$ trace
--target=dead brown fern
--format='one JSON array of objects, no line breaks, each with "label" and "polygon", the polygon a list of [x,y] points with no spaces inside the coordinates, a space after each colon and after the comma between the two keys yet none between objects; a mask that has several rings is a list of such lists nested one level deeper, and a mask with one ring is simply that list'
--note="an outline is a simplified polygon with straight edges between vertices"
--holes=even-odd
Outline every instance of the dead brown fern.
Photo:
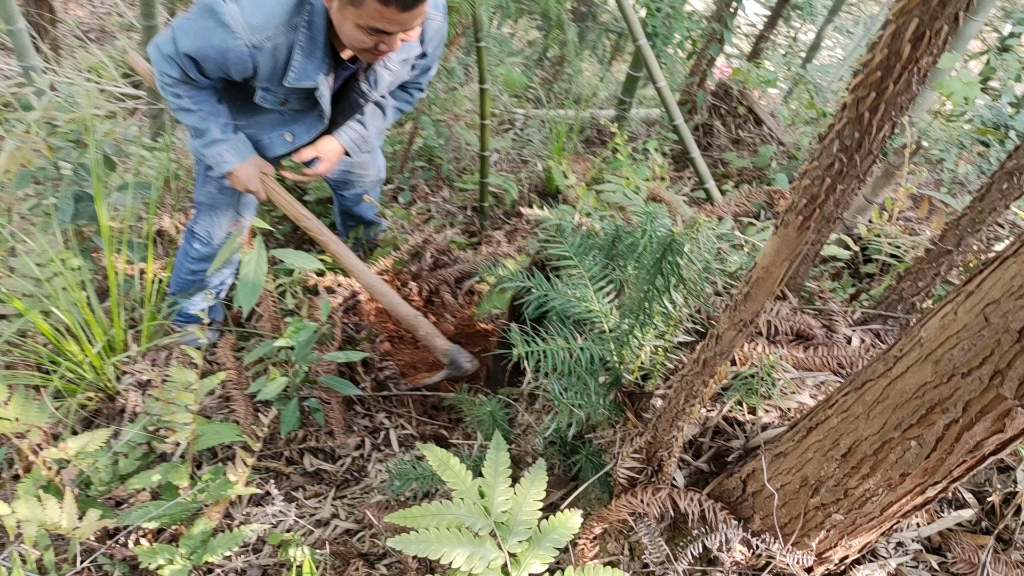
[{"label": "dead brown fern", "polygon": [[949,548],[950,571],[957,574],[976,574],[987,573],[993,576],[1024,576],[1024,567],[1001,553],[994,551],[988,552],[985,548],[968,541],[961,536],[955,535],[946,537],[945,541]]},{"label": "dead brown fern", "polygon": [[598,538],[611,526],[632,522],[633,515],[639,513],[654,522],[672,519],[682,522],[693,530],[703,526],[713,529],[739,524],[726,507],[697,491],[666,486],[644,485],[617,497],[603,510],[586,521],[577,538],[575,562],[577,566],[592,562],[599,552]]},{"label": "dead brown fern", "polygon": [[717,218],[756,218],[763,209],[779,212],[783,210],[790,200],[789,192],[781,188],[744,186],[720,203],[712,205],[700,205],[700,211],[705,215]]},{"label": "dead brown fern", "polygon": [[794,344],[775,344],[763,342],[748,342],[734,354],[734,364],[744,365],[766,356],[774,356],[798,370],[814,372],[828,372],[844,378],[862,368],[872,359],[877,351],[874,347],[855,348],[844,344],[814,344],[810,345]]},{"label": "dead brown fern", "polygon": [[[337,438],[344,438],[347,434],[347,412],[343,395],[319,383],[320,376],[334,375],[337,370],[337,363],[328,361],[314,362],[310,367],[310,378],[317,382],[316,387],[317,398],[324,413],[326,425]],[[327,343],[318,347],[317,353],[324,354],[339,350],[344,342],[344,332],[345,314],[343,302],[336,298],[330,301],[332,305],[327,324],[331,329],[331,340]]]},{"label": "dead brown fern", "polygon": [[671,574],[675,571],[670,566],[673,561],[671,553],[659,528],[641,512],[637,512],[630,515],[630,520],[644,547],[644,561],[658,574]]},{"label": "dead brown fern", "polygon": [[224,385],[235,420],[247,434],[252,435],[258,430],[256,413],[251,398],[247,392],[251,384],[246,373],[236,357],[234,349],[237,343],[234,333],[226,332],[215,346],[213,357],[220,368],[225,374]]},{"label": "dead brown fern", "polygon": [[256,309],[259,313],[259,316],[255,323],[257,329],[263,333],[278,336],[284,333],[285,328],[280,309],[280,303],[277,295],[272,286],[268,286],[262,292],[257,302]]},{"label": "dead brown fern", "polygon": [[828,332],[820,321],[797,308],[788,301],[777,301],[759,318],[759,331],[764,338],[771,341],[785,340],[797,338],[812,342],[824,342],[828,340]]}]

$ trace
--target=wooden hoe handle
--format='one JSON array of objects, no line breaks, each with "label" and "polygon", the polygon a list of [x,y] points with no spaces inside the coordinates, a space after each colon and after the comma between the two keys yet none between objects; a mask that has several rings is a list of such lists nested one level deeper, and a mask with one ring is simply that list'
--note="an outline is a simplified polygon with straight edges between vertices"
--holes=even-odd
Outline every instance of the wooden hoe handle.
[{"label": "wooden hoe handle", "polygon": [[[445,363],[446,369],[432,378],[426,380],[420,384],[432,384],[449,377],[467,376],[480,368],[477,359],[459,346],[453,343],[419,311],[406,302],[402,297],[378,276],[334,233],[278,183],[273,175],[264,174],[261,179],[266,195],[276,206],[325,250],[355,280],[407,330],[431,350],[435,356]],[[148,85],[155,88],[155,78],[151,65],[137,53],[129,52],[127,59],[128,63]]]}]

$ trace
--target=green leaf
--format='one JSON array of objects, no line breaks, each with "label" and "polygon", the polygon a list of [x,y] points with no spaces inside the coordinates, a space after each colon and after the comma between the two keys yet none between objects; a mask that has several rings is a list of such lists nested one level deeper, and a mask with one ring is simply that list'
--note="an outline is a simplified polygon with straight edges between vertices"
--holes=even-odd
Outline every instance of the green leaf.
[{"label": "green leaf", "polygon": [[289,381],[287,377],[281,376],[267,381],[259,391],[256,397],[257,400],[268,400],[275,399],[284,389],[288,385]]},{"label": "green leaf", "polygon": [[466,465],[450,452],[431,444],[417,444],[418,448],[422,451],[432,469],[445,481],[451,491],[454,498],[467,500],[473,502],[480,502],[480,497],[477,482],[473,479],[472,474]]},{"label": "green leaf", "polygon": [[227,261],[241,250],[243,245],[242,236],[245,230],[241,228],[232,232],[216,255],[213,261],[206,272],[206,276],[209,277],[223,267]]},{"label": "green leaf", "polygon": [[336,376],[327,375],[319,377],[319,380],[322,384],[344,395],[362,395],[365,393],[348,380]]},{"label": "green leaf", "polygon": [[387,544],[391,547],[408,554],[439,561],[450,565],[453,569],[479,575],[489,568],[497,568],[504,560],[504,555],[491,538],[487,537],[477,536],[464,529],[442,528],[430,528],[407,533],[388,539]]},{"label": "green leaf", "polygon": [[361,351],[337,351],[321,355],[322,360],[340,363],[349,363],[361,361],[369,356],[369,354]]},{"label": "green leaf", "polygon": [[936,66],[937,69],[948,70],[955,66],[962,58],[963,56],[956,52],[948,52],[943,54]]},{"label": "green leaf", "polygon": [[236,551],[246,543],[252,540],[258,532],[267,529],[268,525],[250,524],[217,535],[210,539],[198,560],[197,564],[204,564],[218,560]]},{"label": "green leaf", "polygon": [[81,454],[94,452],[105,446],[115,431],[113,428],[103,428],[86,432],[69,438],[61,442],[55,447],[47,448],[41,452],[41,457],[53,459],[73,460]]},{"label": "green leaf", "polygon": [[177,500],[161,500],[144,503],[123,512],[117,518],[117,524],[128,526],[138,525],[147,528],[169,527],[187,520],[193,514],[203,507],[203,503],[191,500],[179,499]]},{"label": "green leaf", "polygon": [[514,494],[512,486],[512,468],[508,445],[499,432],[495,431],[485,457],[481,472],[482,480],[480,484],[484,498],[483,505],[495,523],[503,522],[508,516],[507,511],[511,505],[511,499]]},{"label": "green leaf", "polygon": [[298,271],[321,271],[325,270],[324,264],[313,255],[306,252],[290,249],[277,249],[270,252],[272,256],[280,260],[288,267]]},{"label": "green leaf", "polygon": [[417,529],[426,528],[454,528],[465,527],[481,535],[489,533],[492,526],[491,520],[479,504],[463,500],[443,500],[423,504],[395,512],[386,516],[384,520],[404,527]]},{"label": "green leaf", "polygon": [[576,508],[559,512],[541,521],[533,535],[529,539],[526,548],[519,552],[512,561],[512,576],[522,576],[544,572],[551,563],[579,530],[582,523],[582,512]]},{"label": "green leaf", "polygon": [[184,534],[179,538],[178,547],[186,557],[195,562],[206,543],[209,540],[217,526],[218,522],[206,516],[200,516]]},{"label": "green leaf", "polygon": [[547,482],[546,465],[544,460],[537,460],[523,475],[519,482],[515,487],[508,511],[508,518],[502,523],[497,526],[497,530],[507,550],[512,553],[519,552],[526,547],[526,541],[538,525],[542,515],[541,511],[547,488]]},{"label": "green leaf", "polygon": [[154,468],[140,472],[128,479],[124,484],[124,490],[129,491],[146,490],[154,488],[166,483],[182,486],[189,482],[190,473],[186,466],[179,462],[169,462],[158,465]]},{"label": "green leaf", "polygon": [[844,260],[848,260],[853,254],[853,252],[832,244],[826,244],[821,251],[822,256]]},{"label": "green leaf", "polygon": [[273,340],[265,340],[243,357],[243,364],[250,365],[262,359],[275,350],[275,346]]},{"label": "green leaf", "polygon": [[626,576],[625,572],[617,568],[607,566],[591,564],[576,567],[571,566],[562,571],[557,572],[554,576]]},{"label": "green leaf", "polygon": [[300,403],[299,398],[292,398],[281,412],[280,423],[280,436],[283,438],[293,431],[299,428],[300,424]]},{"label": "green leaf", "polygon": [[208,420],[204,418],[197,418],[196,426],[195,430],[196,438],[193,446],[195,450],[200,451],[219,445],[233,442],[244,441],[245,437],[241,429],[237,424],[229,422],[216,422]]},{"label": "green leaf", "polygon": [[234,299],[235,305],[242,310],[244,315],[248,315],[258,300],[263,288],[268,269],[268,256],[262,237],[256,236],[253,241],[253,249],[243,251],[238,276]]},{"label": "green leaf", "polygon": [[130,549],[137,555],[140,565],[144,568],[152,570],[156,570],[176,562],[180,562],[184,560],[180,555],[178,548],[165,544],[154,544],[146,546],[135,546]]}]

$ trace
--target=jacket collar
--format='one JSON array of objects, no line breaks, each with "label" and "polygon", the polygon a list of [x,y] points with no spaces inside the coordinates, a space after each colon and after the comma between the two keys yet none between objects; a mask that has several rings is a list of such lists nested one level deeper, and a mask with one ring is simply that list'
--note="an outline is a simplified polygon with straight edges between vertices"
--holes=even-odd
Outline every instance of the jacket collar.
[{"label": "jacket collar", "polygon": [[327,9],[322,0],[303,0],[306,4],[299,27],[291,59],[283,82],[286,86],[294,88],[317,88],[321,79],[330,72],[332,50],[328,28],[331,25]]}]

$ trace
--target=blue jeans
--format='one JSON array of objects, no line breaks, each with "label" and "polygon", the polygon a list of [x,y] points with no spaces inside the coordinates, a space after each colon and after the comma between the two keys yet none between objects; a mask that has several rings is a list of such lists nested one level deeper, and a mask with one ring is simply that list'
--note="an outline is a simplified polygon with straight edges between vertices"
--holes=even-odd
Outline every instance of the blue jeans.
[{"label": "blue jeans", "polygon": [[[232,255],[218,270],[210,270],[217,255],[233,233],[247,230],[256,214],[258,203],[254,196],[234,190],[225,178],[214,176],[211,168],[197,160],[194,196],[194,215],[187,227],[176,257],[168,289],[168,297],[175,311],[173,322],[182,326],[224,321],[225,310],[221,302],[225,299],[237,274],[241,258],[239,254]],[[340,236],[350,242],[360,238],[373,239],[385,225],[378,213],[378,204],[387,166],[382,151],[378,149],[368,154],[358,154],[354,157],[346,156],[325,180],[332,191],[336,226]]]}]

